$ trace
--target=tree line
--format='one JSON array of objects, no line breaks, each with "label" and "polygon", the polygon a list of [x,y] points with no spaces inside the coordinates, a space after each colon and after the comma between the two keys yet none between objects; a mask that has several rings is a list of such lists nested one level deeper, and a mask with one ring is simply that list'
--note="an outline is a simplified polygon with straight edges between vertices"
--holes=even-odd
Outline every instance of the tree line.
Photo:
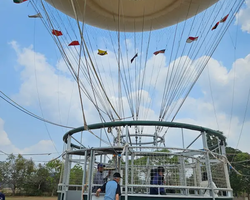
[{"label": "tree line", "polygon": [[[26,159],[21,155],[14,156],[16,155],[10,154],[6,160],[0,162],[0,183],[2,188],[6,187],[11,189],[13,195],[42,196],[53,196],[57,195],[57,191],[58,183],[62,181],[60,180],[63,168],[63,164],[61,160],[57,159],[50,161],[51,162],[36,165],[32,160]],[[226,147],[228,161],[232,164],[233,168],[229,166],[229,173],[231,186],[234,192],[234,196],[238,196],[247,195],[249,200],[250,192],[250,154],[241,151],[230,147]],[[83,173],[82,166],[78,164],[73,166],[70,172],[70,184],[77,185],[81,185],[82,181]]]},{"label": "tree line", "polygon": [[245,152],[240,151],[240,150],[229,147],[226,148],[226,149],[228,161],[229,161],[233,167],[229,166],[229,173],[231,186],[233,190],[234,194],[234,196],[244,196],[246,195],[250,200],[250,154]]},{"label": "tree line", "polygon": [[59,160],[54,160],[45,164],[40,163],[37,165],[31,160],[26,159],[21,155],[16,156],[11,153],[5,161],[0,162],[0,182],[2,188],[10,188],[13,196],[17,194],[18,195],[28,195],[32,196],[49,195],[51,196],[56,195],[57,187],[60,177],[61,170],[62,166],[62,162]]}]

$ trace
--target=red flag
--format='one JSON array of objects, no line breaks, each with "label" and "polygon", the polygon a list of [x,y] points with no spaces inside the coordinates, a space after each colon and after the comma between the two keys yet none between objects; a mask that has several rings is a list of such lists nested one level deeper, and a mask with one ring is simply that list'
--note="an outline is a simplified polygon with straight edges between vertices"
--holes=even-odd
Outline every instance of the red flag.
[{"label": "red flag", "polygon": [[225,17],[220,20],[221,23],[222,21],[222,23],[226,21],[229,15],[228,13]]},{"label": "red flag", "polygon": [[217,22],[213,28],[212,29],[212,30],[216,29],[220,22]]},{"label": "red flag", "polygon": [[78,41],[73,41],[67,46],[73,46],[80,45]]},{"label": "red flag", "polygon": [[190,43],[197,40],[199,38],[197,37],[190,37],[185,41],[188,43]]},{"label": "red flag", "polygon": [[56,30],[52,30],[52,34],[56,36],[60,36],[63,35],[61,31]]},{"label": "red flag", "polygon": [[160,53],[165,53],[165,49],[161,49],[163,50],[156,51],[152,54],[156,55]]}]

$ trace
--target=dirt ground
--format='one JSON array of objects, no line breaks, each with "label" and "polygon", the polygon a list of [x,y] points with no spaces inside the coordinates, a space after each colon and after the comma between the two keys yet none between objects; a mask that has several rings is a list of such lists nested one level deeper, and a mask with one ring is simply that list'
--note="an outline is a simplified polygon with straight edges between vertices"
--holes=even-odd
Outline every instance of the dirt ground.
[{"label": "dirt ground", "polygon": [[57,200],[57,197],[29,197],[25,196],[19,197],[15,196],[15,197],[10,196],[6,196],[7,197],[4,199],[8,200]]}]

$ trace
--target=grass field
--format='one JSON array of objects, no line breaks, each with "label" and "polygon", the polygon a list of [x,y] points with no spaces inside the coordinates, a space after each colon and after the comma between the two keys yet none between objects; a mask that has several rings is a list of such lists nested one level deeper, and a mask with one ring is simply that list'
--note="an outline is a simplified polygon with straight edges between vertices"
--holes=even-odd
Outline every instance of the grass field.
[{"label": "grass field", "polygon": [[8,196],[4,199],[9,200],[57,200],[57,197],[33,197],[21,196],[11,197],[13,196]]}]

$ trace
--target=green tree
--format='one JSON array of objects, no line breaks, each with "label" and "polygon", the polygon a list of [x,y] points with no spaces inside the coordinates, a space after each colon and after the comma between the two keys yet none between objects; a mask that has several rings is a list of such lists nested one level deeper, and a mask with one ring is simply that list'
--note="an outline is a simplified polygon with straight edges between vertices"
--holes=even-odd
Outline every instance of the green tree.
[{"label": "green tree", "polygon": [[32,160],[28,160],[22,157],[22,155],[19,155],[16,157],[12,154],[8,156],[7,161],[1,164],[1,168],[2,180],[3,183],[10,186],[12,190],[12,194],[15,195],[17,188],[19,192],[23,192],[24,190],[23,186],[27,181],[32,173],[34,172],[35,168],[34,162]]},{"label": "green tree", "polygon": [[[235,196],[240,195],[244,195],[242,194],[246,193],[249,199],[250,193],[250,154],[246,153],[243,152],[237,149],[231,148],[232,147],[228,147],[226,148],[227,154],[227,158],[234,168],[234,169],[230,167],[229,170],[231,187],[232,187]],[[240,174],[236,173],[239,172]],[[237,172],[235,171],[236,169],[237,171]]]},{"label": "green tree", "polygon": [[48,189],[47,184],[47,180],[50,175],[48,170],[45,165],[39,164],[38,165],[35,171],[31,174],[30,175],[25,185],[24,184],[24,188],[26,195],[33,196],[38,196],[46,194],[46,193]]},{"label": "green tree", "polygon": [[48,170],[49,174],[49,175],[46,180],[47,181],[47,185],[46,185],[51,196],[54,196],[57,190],[57,187],[59,183],[60,179],[61,172],[62,168],[62,162],[59,160],[57,159],[49,162],[45,165],[47,170]]},{"label": "green tree", "polygon": [[80,185],[82,184],[83,172],[81,165],[77,164],[71,169],[70,174],[70,184],[76,185]]}]

